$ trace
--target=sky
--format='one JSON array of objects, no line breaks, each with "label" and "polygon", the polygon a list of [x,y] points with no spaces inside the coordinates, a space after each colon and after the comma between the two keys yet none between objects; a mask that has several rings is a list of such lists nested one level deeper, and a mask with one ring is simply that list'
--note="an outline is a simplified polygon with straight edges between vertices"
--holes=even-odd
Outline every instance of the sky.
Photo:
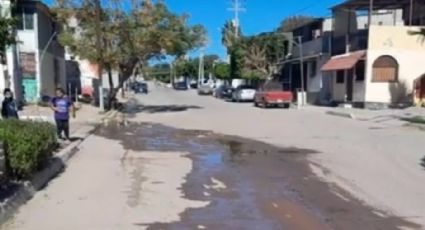
[{"label": "sky", "polygon": [[[334,5],[343,1],[341,0],[240,0],[243,4],[243,8],[245,8],[245,12],[241,12],[240,21],[242,33],[246,35],[251,35],[263,32],[271,31],[277,28],[281,21],[288,16],[299,15],[307,15],[319,17],[325,17],[330,16],[329,8]],[[232,5],[232,0],[166,0],[166,2],[173,11],[181,13],[185,12],[190,15],[190,23],[195,24],[199,23],[204,25],[208,32],[208,44],[205,50],[205,54],[217,54],[222,57],[226,57],[226,51],[221,42],[221,29],[226,20],[233,19],[234,13],[228,10]],[[197,51],[192,54],[197,56]]]},{"label": "sky", "polygon": [[[286,17],[296,15],[306,15],[320,17],[325,17],[330,16],[330,7],[343,1],[344,0],[240,0],[246,12],[241,12],[240,21],[242,33],[246,35],[251,35],[263,32],[271,31],[277,28],[280,22]],[[234,13],[228,10],[232,5],[232,0],[165,0],[168,6],[173,12],[182,13],[187,13],[190,17],[189,24],[202,24],[208,30],[208,43],[205,49],[205,54],[216,54],[223,58],[226,56],[226,51],[221,42],[221,29],[226,20],[233,19]],[[196,56],[200,52],[194,51],[190,56]],[[48,4],[55,0],[43,0]]]}]

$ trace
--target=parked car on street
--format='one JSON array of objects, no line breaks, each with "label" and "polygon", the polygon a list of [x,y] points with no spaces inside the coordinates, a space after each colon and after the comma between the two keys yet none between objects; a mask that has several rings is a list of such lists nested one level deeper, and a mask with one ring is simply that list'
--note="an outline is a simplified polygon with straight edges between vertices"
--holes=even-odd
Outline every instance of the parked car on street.
[{"label": "parked car on street", "polygon": [[212,95],[214,91],[213,87],[211,86],[213,85],[207,84],[203,84],[205,85],[200,85],[198,88],[198,95]]},{"label": "parked car on street", "polygon": [[227,89],[223,91],[222,96],[223,99],[226,100],[227,100],[231,101],[233,98],[233,93],[235,89],[231,87],[227,88]]},{"label": "parked car on street", "polygon": [[252,86],[246,85],[240,85],[233,91],[232,96],[232,101],[239,102],[243,102],[254,101],[254,98],[256,91]]},{"label": "parked car on street", "polygon": [[174,84],[174,89],[177,90],[188,90],[188,86],[186,82],[182,81],[183,82],[178,82]]},{"label": "parked car on street", "polygon": [[195,89],[199,88],[198,87],[198,82],[196,80],[192,80],[191,82],[190,80],[190,88]]},{"label": "parked car on street", "polygon": [[213,95],[214,97],[219,98],[226,98],[226,95],[228,99],[230,93],[230,97],[232,94],[232,87],[227,85],[221,85],[215,89]]},{"label": "parked car on street", "polygon": [[284,91],[282,86],[280,83],[276,82],[267,82],[255,93],[254,104],[256,106],[258,106],[263,108],[267,108],[273,106],[277,106],[285,108],[289,108],[293,100],[293,93],[290,91]]},{"label": "parked car on street", "polygon": [[148,86],[146,82],[136,82],[132,83],[130,87],[131,87],[131,88],[136,94],[139,93],[148,94]]}]

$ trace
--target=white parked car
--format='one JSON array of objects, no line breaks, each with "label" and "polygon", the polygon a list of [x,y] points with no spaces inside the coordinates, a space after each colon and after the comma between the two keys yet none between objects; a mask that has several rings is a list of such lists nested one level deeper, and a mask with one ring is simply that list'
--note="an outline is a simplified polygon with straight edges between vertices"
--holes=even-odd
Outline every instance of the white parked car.
[{"label": "white parked car", "polygon": [[242,86],[238,86],[234,91],[232,96],[232,100],[236,102],[249,101],[254,101],[254,99],[256,91],[252,86],[244,85],[240,85]]}]

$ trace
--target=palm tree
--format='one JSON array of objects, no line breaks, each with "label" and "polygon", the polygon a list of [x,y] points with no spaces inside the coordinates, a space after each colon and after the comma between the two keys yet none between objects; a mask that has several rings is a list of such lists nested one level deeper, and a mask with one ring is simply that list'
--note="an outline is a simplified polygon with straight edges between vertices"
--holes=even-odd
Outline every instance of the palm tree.
[{"label": "palm tree", "polygon": [[411,36],[412,35],[420,36],[422,40],[422,42],[425,42],[425,28],[421,28],[417,31],[410,31],[408,32]]}]

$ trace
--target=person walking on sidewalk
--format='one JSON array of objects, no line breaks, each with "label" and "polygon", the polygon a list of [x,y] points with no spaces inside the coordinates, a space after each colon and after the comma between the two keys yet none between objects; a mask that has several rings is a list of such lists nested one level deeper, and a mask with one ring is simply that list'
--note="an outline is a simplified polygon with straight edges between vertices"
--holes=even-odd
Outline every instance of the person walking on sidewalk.
[{"label": "person walking on sidewalk", "polygon": [[[64,90],[61,88],[57,88],[56,91],[56,95],[57,96],[52,99],[50,104],[51,108],[54,112],[54,117],[56,122],[57,134],[59,139],[64,139],[68,141],[70,140],[70,127],[69,122],[70,116],[70,112],[72,112],[72,116],[75,117],[75,115],[73,103],[71,99],[67,96],[65,94]],[[64,134],[64,136],[61,135]]]},{"label": "person walking on sidewalk", "polygon": [[13,95],[12,91],[8,88],[6,88],[3,93],[4,97],[4,99],[2,103],[1,114],[3,118],[4,119],[8,119],[12,118],[14,119],[18,119],[18,113],[17,104],[13,96]]}]

